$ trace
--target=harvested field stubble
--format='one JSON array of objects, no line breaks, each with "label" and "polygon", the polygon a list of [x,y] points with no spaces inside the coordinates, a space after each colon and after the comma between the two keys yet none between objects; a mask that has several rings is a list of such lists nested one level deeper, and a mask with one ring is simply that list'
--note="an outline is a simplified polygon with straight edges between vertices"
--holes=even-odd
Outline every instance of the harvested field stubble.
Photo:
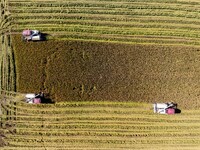
[{"label": "harvested field stubble", "polygon": [[[56,149],[135,149],[140,150],[159,149],[166,150],[171,147],[176,150],[191,149],[198,147],[200,142],[199,138],[200,136],[200,110],[188,110],[176,115],[164,115],[154,114],[150,104],[130,102],[126,103],[118,102],[100,102],[96,101],[92,102],[66,102],[51,104],[32,105],[19,101],[16,104],[16,119],[12,121],[15,125],[15,134],[6,131],[6,137],[5,142],[9,144],[5,146],[5,150],[12,149],[14,150],[19,149],[38,149],[42,148],[55,150]],[[138,111],[138,113],[134,113],[127,115],[128,111]],[[51,113],[55,111],[59,112],[56,115]],[[31,110],[39,110],[34,112]],[[120,108],[121,113],[118,112]]]},{"label": "harvested field stubble", "polygon": [[170,0],[158,1],[142,0],[136,1],[106,0],[102,1],[92,0],[85,0],[77,1],[65,0],[61,1],[53,0],[49,3],[46,1],[34,0],[34,3],[27,0],[22,1],[10,0],[9,2],[10,12],[12,15],[12,22],[17,26],[13,26],[12,30],[15,32],[21,31],[25,28],[34,28],[53,35],[49,38],[64,39],[74,39],[102,41],[111,41],[123,43],[146,43],[157,44],[155,43],[164,44],[199,45],[199,11],[200,3],[196,1],[192,2],[187,0],[175,1]]},{"label": "harvested field stubble", "polygon": [[147,102],[164,101],[174,101],[179,103],[183,107],[194,107],[196,108],[200,106],[200,103],[198,102],[200,91],[198,87],[199,83],[199,57],[200,53],[199,48],[193,48],[185,46],[136,45],[105,43],[92,42],[70,41],[53,41],[53,40],[35,43],[33,42],[22,42],[19,36],[12,36],[15,47],[15,51],[17,78],[17,88],[19,92],[37,92],[41,89],[45,89],[50,94],[52,99],[56,101],[74,101],[96,100],[103,101],[107,100],[118,101],[143,101]]}]

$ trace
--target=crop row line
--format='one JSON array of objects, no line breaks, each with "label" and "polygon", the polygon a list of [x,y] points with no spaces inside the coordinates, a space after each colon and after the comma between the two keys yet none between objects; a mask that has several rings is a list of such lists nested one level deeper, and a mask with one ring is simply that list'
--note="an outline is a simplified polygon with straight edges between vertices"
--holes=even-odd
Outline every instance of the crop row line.
[{"label": "crop row line", "polygon": [[[181,30],[183,30],[186,32],[189,30],[194,32],[200,29],[200,27],[197,25],[191,25],[185,24],[187,25],[181,24],[176,24],[158,23],[148,23],[126,22],[127,23],[121,22],[106,22],[90,20],[91,21],[78,21],[66,20],[61,21],[57,20],[55,22],[53,21],[42,20],[44,21],[37,20],[39,21],[34,21],[35,22],[31,24],[32,27],[34,24],[36,28],[37,27],[42,28],[40,27],[47,28],[57,28],[57,30],[62,30],[62,28],[67,28],[73,26],[79,26],[80,28],[87,27],[92,29],[93,28],[97,28],[95,29],[101,28],[99,29],[106,28],[107,31],[110,28],[118,28],[123,26],[124,30],[130,30],[130,28],[140,28],[142,31],[143,27],[144,29],[148,29],[149,28],[153,30],[156,28],[161,29],[159,28],[168,29],[172,29],[177,31]],[[29,26],[31,25],[27,25],[30,22],[25,21],[21,22],[17,22],[21,27],[21,28]],[[66,29],[63,29],[63,31],[66,31]],[[58,27],[53,27],[56,26]],[[178,27],[178,30],[177,29]]]},{"label": "crop row line", "polygon": [[177,10],[185,8],[185,10],[190,10],[192,11],[191,7],[193,7],[198,8],[200,4],[196,4],[190,3],[180,5],[180,2],[176,4],[177,3],[168,3],[164,5],[163,4],[163,3],[159,1],[159,2],[150,1],[145,3],[141,1],[128,1],[124,2],[120,1],[115,1],[113,4],[113,1],[96,1],[92,0],[94,1],[86,1],[82,2],[74,1],[63,1],[50,3],[46,3],[46,1],[34,1],[34,3],[33,3],[29,1],[24,1],[23,3],[19,2],[10,1],[10,4],[8,4],[12,7],[22,8],[23,7],[33,7],[37,8],[46,7],[57,7],[61,8],[76,7],[95,7],[114,8],[126,8],[133,9],[135,8],[142,9],[146,8],[151,9],[173,9]]},{"label": "crop row line", "polygon": [[[137,43],[141,44],[143,43],[150,44],[154,44],[173,45],[199,45],[199,41],[188,39],[190,40],[175,40],[179,37],[172,37],[168,39],[167,40],[164,36],[160,36],[165,38],[164,39],[160,38],[150,38],[153,36],[141,35],[129,36],[123,35],[125,36],[119,35],[115,35],[105,34],[100,36],[100,34],[96,34],[92,33],[88,35],[87,33],[73,32],[63,32],[60,34],[52,35],[54,40],[58,38],[63,40],[67,39],[68,40],[87,41],[96,41],[98,40],[100,42],[111,42],[115,43],[119,42],[126,43]],[[47,32],[52,33],[50,32],[54,33],[56,32],[50,31]],[[40,28],[41,30],[45,30],[44,28]],[[143,36],[145,38],[137,38]],[[55,31],[58,32],[60,31]],[[157,34],[156,37],[158,36]],[[186,36],[185,38],[187,38]]]},{"label": "crop row line", "polygon": [[168,131],[164,132],[160,131],[152,132],[147,130],[143,131],[137,130],[139,131],[131,130],[127,130],[129,131],[123,130],[125,131],[119,130],[104,130],[106,131],[100,130],[102,131],[96,130],[90,130],[86,131],[82,130],[78,131],[79,130],[69,130],[71,131],[63,130],[59,130],[45,131],[47,130],[30,131],[26,129],[22,130],[21,129],[17,129],[17,135],[20,136],[32,136],[35,138],[41,138],[39,137],[43,136],[43,138],[50,136],[54,136],[56,138],[62,138],[62,136],[106,136],[125,137],[136,137],[140,138],[147,137],[186,137],[200,137],[200,133],[196,132],[196,130],[192,131],[184,132],[176,131]]},{"label": "crop row line", "polygon": [[[43,6],[37,7],[33,6],[24,6],[18,7],[13,5],[12,8],[11,13],[21,13],[26,12],[37,13],[42,12],[43,9],[44,11],[44,13],[67,13],[70,11],[68,10],[77,9],[90,9],[90,11],[94,10],[103,11],[113,10],[114,11],[122,11],[120,10],[128,11],[132,11],[136,9],[139,10],[153,10],[176,11],[195,12],[200,12],[198,9],[200,8],[200,6],[194,6],[194,5],[190,7],[188,5],[184,6],[170,5],[164,5],[153,3],[152,4],[150,3],[145,5],[143,4],[137,4],[132,3],[128,4],[115,4],[107,5],[103,3],[99,4],[93,3],[89,4],[85,3],[77,3],[73,4],[68,4],[67,6],[61,7],[59,5],[51,6]],[[27,9],[30,8],[31,7],[31,9]]]},{"label": "crop row line", "polygon": [[78,15],[104,15],[111,16],[117,18],[121,16],[124,17],[131,17],[135,16],[139,17],[152,16],[174,17],[181,18],[188,18],[199,19],[199,15],[197,13],[193,12],[173,12],[157,11],[138,10],[130,11],[100,11],[94,10],[92,11],[87,9],[85,10],[70,10],[66,13],[50,13],[44,14],[46,13],[26,13],[26,12],[19,14],[12,14],[12,18],[15,19],[23,18],[26,19],[37,19],[41,17],[45,17],[51,19],[55,18],[56,16],[62,18],[62,17],[66,17],[69,15],[75,14]]},{"label": "crop row line", "polygon": [[81,114],[83,115],[88,114],[86,115],[93,114],[95,115],[100,114],[109,114],[107,113],[111,114],[115,115],[116,114],[127,115],[131,115],[133,114],[135,115],[144,114],[142,115],[146,114],[150,114],[150,113],[146,111],[140,112],[139,110],[137,111],[114,111],[98,110],[82,110],[78,111],[74,110],[62,110],[64,111],[59,110],[42,111],[33,110],[35,111],[25,110],[21,110],[17,108],[18,115],[22,115],[28,113],[32,114],[31,117],[34,114],[38,115],[37,116],[46,114],[47,115],[55,115],[60,114],[62,117],[62,115]]},{"label": "crop row line", "polygon": [[[33,121],[34,118],[34,121],[63,121],[61,120],[65,119],[69,121],[80,121],[85,120],[83,121],[87,120],[88,122],[91,121],[104,121],[102,120],[107,121],[107,120],[112,121],[114,120],[119,121],[131,121],[148,122],[156,122],[165,121],[167,123],[191,123],[189,122],[194,123],[199,123],[200,121],[200,120],[180,120],[172,121],[174,120],[154,119],[149,119],[145,118],[145,119],[132,118],[128,118],[124,117],[125,118],[119,117],[93,117],[95,118],[88,117],[90,118],[82,117],[53,117],[55,118],[51,117],[52,118],[46,117],[47,118],[41,117],[35,117],[35,118],[30,116],[24,117],[26,116],[13,116],[14,117],[18,120],[21,121]],[[13,117],[11,116],[9,116],[9,117]]]},{"label": "crop row line", "polygon": [[[135,125],[137,123],[139,125],[154,125],[152,124],[160,125],[164,125],[161,123],[154,123],[150,122],[134,121],[126,121],[128,122],[122,121],[113,121],[107,120],[106,122],[104,121],[94,121],[96,120],[91,121],[85,120],[79,121],[75,121],[69,120],[71,121],[64,120],[62,121],[57,122],[47,121],[43,122],[42,124],[69,124],[67,125],[74,124],[95,124],[93,125],[98,124],[96,125],[101,124],[105,125],[107,124],[126,125],[130,124]],[[37,121],[33,120],[28,122],[30,123],[30,125],[34,124],[35,125],[41,125],[41,121]],[[27,123],[26,121],[14,120],[13,121],[13,122],[18,124],[18,125],[22,124],[26,124]],[[183,123],[180,125],[185,125],[185,126],[189,125],[189,126],[192,124],[188,123]],[[165,125],[172,125],[172,126],[174,125],[170,123],[170,124],[165,123]],[[198,123],[197,124],[198,126]]]},{"label": "crop row line", "polygon": [[200,127],[198,126],[194,126],[191,122],[191,126],[188,125],[186,126],[181,125],[177,127],[169,126],[156,126],[155,124],[153,125],[144,125],[138,124],[140,125],[127,124],[123,125],[117,124],[96,124],[95,125],[91,124],[79,124],[81,125],[73,124],[75,125],[69,124],[71,125],[65,124],[52,124],[54,125],[48,124],[42,124],[41,122],[41,125],[27,124],[16,124],[16,126],[18,129],[31,128],[32,130],[34,129],[38,131],[39,130],[43,131],[43,130],[47,131],[51,131],[55,129],[61,129],[80,130],[80,129],[89,130],[95,129],[96,130],[105,130],[109,129],[116,130],[137,130],[146,130],[150,131],[159,130],[175,130],[173,131],[182,130],[198,130]]},{"label": "crop row line", "polygon": [[[197,31],[192,31],[188,32],[188,30],[173,30],[157,28],[128,28],[124,30],[118,30],[118,28],[108,27],[110,28],[94,28],[94,27],[92,28],[88,26],[77,26],[59,27],[61,28],[53,27],[45,27],[41,26],[40,28],[39,26],[37,27],[42,29],[47,32],[48,31],[55,32],[59,31],[70,32],[76,33],[75,36],[78,36],[77,33],[86,33],[90,34],[109,35],[118,35],[119,37],[122,36],[127,36],[127,37],[131,35],[132,36],[142,35],[155,36],[165,36],[178,37],[195,38],[199,38],[199,32]],[[27,26],[23,26],[20,28],[28,28],[33,27],[29,25]]]},{"label": "crop row line", "polygon": [[[123,3],[138,2],[142,2],[151,3],[149,2],[157,3],[172,4],[183,4],[181,5],[187,4],[198,5],[199,3],[200,2],[191,1],[193,2],[184,1],[168,0],[133,0],[135,1],[129,0],[123,0],[125,1],[119,0],[98,0],[98,2],[109,2],[113,3],[113,2],[117,3],[115,2]],[[34,1],[35,2],[47,2],[44,0],[33,0],[27,1],[29,0],[23,0],[23,2],[29,2],[29,3]],[[95,0],[83,0],[80,2],[92,2]],[[22,1],[16,0],[10,0],[10,2],[20,2]],[[58,2],[54,0],[50,0],[55,3],[57,2],[58,4]],[[70,2],[73,2],[71,1],[67,0]]]},{"label": "crop row line", "polygon": [[[157,117],[158,116],[152,117],[153,113],[152,111],[144,111],[144,113],[134,112],[130,112],[124,111],[126,112],[120,111],[88,111],[90,110],[86,111],[63,111],[65,112],[60,111],[60,114],[58,110],[52,117],[52,113],[50,113],[43,111],[33,114],[31,111],[19,111],[16,109],[12,109],[14,108],[10,107],[6,109],[10,111],[17,111],[17,114],[19,118],[27,116],[27,117],[34,118],[34,117],[39,118],[43,117],[44,118],[63,118],[80,117],[86,117],[87,115],[91,115],[101,117],[116,117],[127,118],[127,114],[129,115],[128,118],[138,118],[145,119],[149,117],[153,118],[151,119],[156,119]],[[196,114],[195,116],[191,117],[188,115],[183,115],[184,119],[180,118],[177,116],[176,116],[172,118],[178,120],[176,121],[185,120],[192,120],[199,121],[198,116],[199,118],[199,113],[198,115]],[[161,116],[163,117],[159,117],[159,119],[167,120],[171,120],[166,117],[167,116]],[[93,118],[92,116],[91,118]]]},{"label": "crop row line", "polygon": [[[149,18],[145,16],[138,16],[137,18],[127,17],[122,18],[122,16],[118,18],[110,15],[102,16],[101,15],[99,16],[87,14],[83,15],[85,14],[80,15],[78,14],[69,14],[61,17],[65,17],[63,20],[69,20],[82,21],[86,20],[87,21],[93,20],[98,21],[102,21],[108,22],[106,21],[112,22],[116,21],[113,19],[117,18],[118,19],[116,23],[121,22],[127,23],[130,22],[150,23],[167,23],[176,24],[176,23],[180,24],[184,24],[199,25],[199,21],[200,22],[198,19],[189,19],[185,20],[180,18],[168,17],[162,18],[164,17],[157,16]],[[44,18],[39,18],[36,20],[31,18],[27,19],[33,21],[41,21],[46,19]],[[63,19],[58,17],[60,17],[60,14],[55,14],[55,20],[61,20]],[[20,15],[19,17],[17,20],[17,21],[22,20],[26,20],[22,18],[20,20]],[[14,16],[17,17],[19,16]],[[50,19],[49,21],[51,21]]]},{"label": "crop row line", "polygon": [[[187,20],[180,18],[176,18],[168,16],[167,18],[167,16],[163,18],[162,16],[156,16],[152,18],[151,18],[144,16],[137,16],[136,18],[134,17],[119,15],[101,15],[85,14],[51,14],[52,17],[54,17],[50,19],[61,19],[68,20],[66,19],[81,20],[93,20],[100,21],[98,20],[107,21],[116,22],[121,21],[128,22],[133,21],[144,22],[149,23],[147,22],[164,23],[162,22],[169,23],[175,23],[179,22],[181,24],[194,24],[198,25],[199,23],[199,19],[195,19],[193,18],[189,19],[189,17]],[[29,16],[28,14],[26,15],[19,16],[17,15],[12,18],[16,20],[16,21],[21,19],[22,20],[32,19],[33,20],[44,20],[48,18],[44,18],[48,15],[39,15],[35,14],[37,17],[37,19],[33,18],[34,16],[27,18],[25,18]]]},{"label": "crop row line", "polygon": [[[78,104],[77,105],[71,104],[65,104],[64,106],[60,105],[56,106],[57,104],[46,105],[41,106],[35,105],[31,105],[21,104],[17,103],[15,106],[20,112],[21,109],[21,111],[25,110],[26,111],[28,107],[29,109],[27,110],[31,112],[33,111],[37,111],[42,112],[42,111],[46,112],[55,111],[55,114],[58,111],[90,111],[115,111],[131,112],[129,111],[136,112],[141,111],[141,107],[133,106],[135,105],[118,105],[118,106],[114,104],[113,107],[111,105],[107,104],[100,104],[100,102],[98,106],[98,104],[90,105],[84,104],[86,105]],[[150,105],[147,105],[143,107],[142,113],[145,113],[147,109],[148,110],[150,109]],[[38,110],[38,108],[42,108],[42,110]],[[68,109],[66,110],[66,106]],[[197,112],[196,112],[197,114],[199,113]]]},{"label": "crop row line", "polygon": [[23,102],[21,102],[17,103],[17,107],[19,105],[29,107],[29,106],[32,107],[41,108],[45,107],[62,108],[70,107],[75,108],[81,108],[81,107],[85,108],[90,107],[92,108],[97,107],[101,107],[105,108],[109,107],[116,108],[143,108],[148,106],[150,105],[145,103],[139,102],[125,102],[127,103],[121,102],[117,102],[101,101],[77,101],[73,102],[73,101],[71,102],[62,102],[56,103],[52,105],[53,104],[48,104],[34,105],[30,105]]},{"label": "crop row line", "polygon": [[[51,38],[54,39],[58,38],[63,40],[67,39],[69,40],[88,41],[96,41],[98,40],[100,42],[111,42],[116,43],[114,42],[131,43],[138,43],[143,44],[141,43],[155,44],[174,45],[199,45],[199,41],[197,41],[197,38],[192,38],[185,37],[185,39],[184,39],[180,37],[176,37],[174,36],[170,38],[169,36],[161,36],[159,39],[157,34],[153,36],[151,35],[117,35],[103,34],[89,33],[91,34],[80,32],[72,32],[56,31],[56,34],[54,34],[55,32],[51,30],[48,31],[51,35],[50,39]],[[41,30],[46,31],[47,33],[47,29],[42,27],[37,29]],[[24,27],[22,29],[18,28],[18,31],[21,31]]]},{"label": "crop row line", "polygon": [[26,137],[26,138],[13,137],[8,139],[9,142],[13,142],[16,143],[20,142],[29,143],[40,143],[45,142],[45,144],[49,144],[52,145],[50,143],[54,144],[55,143],[93,143],[100,143],[121,144],[183,144],[181,143],[190,144],[199,144],[200,142],[200,141],[197,137],[197,139],[192,138],[179,138],[181,137],[173,138],[168,138],[170,137],[159,139],[155,139],[155,137],[152,137],[152,139],[140,139],[124,140],[124,139],[122,136],[121,138],[117,137],[118,138],[110,137],[105,139],[105,137],[100,138],[96,139],[96,138],[91,139],[87,139],[83,137],[77,138],[79,137],[73,138],[71,137],[59,139],[52,139],[52,137],[49,137],[49,139],[45,139],[39,138],[41,139],[29,138]]},{"label": "crop row line", "polygon": [[[48,26],[59,25],[58,29],[61,26],[72,25],[78,25],[97,26],[114,27],[118,27],[120,26],[126,28],[134,27],[153,28],[157,27],[159,28],[163,27],[162,28],[172,29],[174,28],[187,29],[194,30],[199,29],[199,25],[187,22],[186,24],[183,23],[178,21],[176,22],[169,22],[171,23],[165,22],[156,22],[154,21],[150,22],[146,22],[146,20],[142,21],[136,20],[126,22],[124,21],[117,21],[119,22],[111,21],[107,21],[97,20],[87,19],[81,20],[71,19],[67,18],[69,19],[51,19],[51,21],[43,19],[36,19],[38,20],[31,19],[21,20],[19,19],[16,23],[23,26],[29,23],[40,25]],[[199,23],[198,21],[197,23]]]}]

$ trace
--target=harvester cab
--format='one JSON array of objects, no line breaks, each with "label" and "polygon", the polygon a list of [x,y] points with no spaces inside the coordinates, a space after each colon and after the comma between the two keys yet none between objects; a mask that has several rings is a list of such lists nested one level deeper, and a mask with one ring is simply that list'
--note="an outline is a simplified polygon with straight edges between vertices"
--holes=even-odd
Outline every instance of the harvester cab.
[{"label": "harvester cab", "polygon": [[29,30],[23,30],[22,35],[22,39],[25,41],[41,41],[42,40],[40,31],[36,30],[31,30],[27,29]]},{"label": "harvester cab", "polygon": [[154,113],[165,114],[175,114],[177,109],[177,104],[172,102],[168,102],[166,103],[154,103],[153,105]]}]

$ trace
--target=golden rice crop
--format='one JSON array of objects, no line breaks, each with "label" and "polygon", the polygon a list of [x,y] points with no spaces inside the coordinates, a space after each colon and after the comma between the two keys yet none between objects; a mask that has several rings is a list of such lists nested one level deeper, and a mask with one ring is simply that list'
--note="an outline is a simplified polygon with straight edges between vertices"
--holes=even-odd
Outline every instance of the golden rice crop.
[{"label": "golden rice crop", "polygon": [[17,78],[17,88],[19,92],[28,93],[32,92],[36,93],[42,90],[50,95],[50,98],[55,101],[91,101],[95,100],[102,101],[134,101],[145,102],[168,101],[174,101],[180,104],[181,107],[193,108],[197,108],[200,104],[198,101],[198,69],[199,63],[198,58],[199,48],[186,47],[182,46],[166,46],[144,45],[130,45],[92,42],[70,41],[56,41],[52,40],[41,42],[25,42],[21,41],[20,36],[13,36],[14,47],[15,51]]}]

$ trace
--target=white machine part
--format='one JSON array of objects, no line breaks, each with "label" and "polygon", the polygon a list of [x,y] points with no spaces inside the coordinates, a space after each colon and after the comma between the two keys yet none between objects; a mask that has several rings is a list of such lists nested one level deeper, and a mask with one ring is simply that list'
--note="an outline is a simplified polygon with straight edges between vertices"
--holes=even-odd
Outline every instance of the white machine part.
[{"label": "white machine part", "polygon": [[31,30],[33,36],[34,35],[38,35],[40,32],[37,30]]},{"label": "white machine part", "polygon": [[36,94],[32,93],[28,94],[25,95],[26,101],[28,103],[34,103],[34,99],[36,96]]},{"label": "white machine part", "polygon": [[167,113],[166,109],[162,108],[158,108],[160,109],[157,109],[157,113],[162,114],[167,114]]},{"label": "white machine part", "polygon": [[165,111],[168,107],[169,106],[165,103],[155,103],[154,105],[153,103],[154,113],[159,113],[164,114],[167,112]]},{"label": "white machine part", "polygon": [[31,30],[27,29],[29,30],[23,30],[22,34],[23,38],[23,40],[30,41],[38,41],[42,40],[41,34],[40,31],[36,30]]},{"label": "white machine part", "polygon": [[41,36],[39,35],[35,35],[37,36],[32,36],[31,40],[34,41],[40,41],[41,40]]},{"label": "white machine part", "polygon": [[32,93],[28,94],[27,95],[26,93],[25,98],[35,98],[36,94]]},{"label": "white machine part", "polygon": [[153,105],[154,113],[165,114],[174,114],[175,109],[177,109],[177,104],[172,102],[169,102],[165,103],[154,103]]}]

